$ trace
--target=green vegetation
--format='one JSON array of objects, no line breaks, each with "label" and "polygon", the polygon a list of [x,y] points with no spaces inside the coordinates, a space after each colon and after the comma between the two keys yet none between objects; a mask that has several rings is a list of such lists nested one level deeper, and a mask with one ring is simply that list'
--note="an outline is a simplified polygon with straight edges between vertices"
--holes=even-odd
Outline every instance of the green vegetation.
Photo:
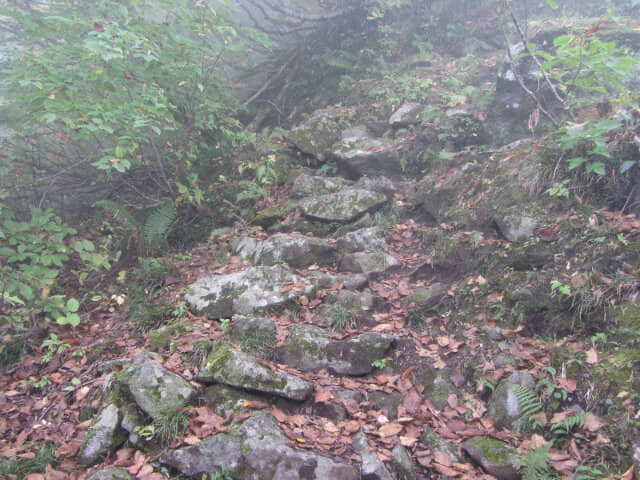
[{"label": "green vegetation", "polygon": [[21,459],[11,459],[0,457],[0,478],[14,478],[21,480],[31,473],[43,473],[48,465],[55,465],[55,458],[54,454],[57,447],[52,444],[47,444],[39,447],[35,454],[35,458]]}]

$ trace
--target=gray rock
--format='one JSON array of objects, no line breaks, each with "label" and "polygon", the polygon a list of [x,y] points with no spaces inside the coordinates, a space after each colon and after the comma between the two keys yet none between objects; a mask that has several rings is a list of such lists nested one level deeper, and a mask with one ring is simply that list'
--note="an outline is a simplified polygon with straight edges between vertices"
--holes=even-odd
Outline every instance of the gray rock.
[{"label": "gray rock", "polygon": [[306,174],[301,174],[295,180],[291,188],[291,196],[294,198],[302,198],[332,193],[348,186],[352,183],[341,177],[332,177],[314,176]]},{"label": "gray rock", "polygon": [[533,237],[538,224],[537,220],[529,217],[513,215],[507,215],[503,217],[494,219],[500,233],[503,237],[509,241],[518,243],[526,241]]},{"label": "gray rock", "polygon": [[182,407],[191,401],[195,396],[197,391],[187,380],[163,367],[160,363],[154,360],[146,352],[142,352],[136,356],[132,365],[125,374],[128,379],[128,387],[137,405],[153,419],[159,419],[165,413]]},{"label": "gray rock", "polygon": [[291,129],[286,135],[287,140],[291,141],[300,151],[314,156],[322,162],[325,158],[326,151],[340,139],[342,128],[340,121],[340,114],[338,110],[332,109],[325,109],[314,112],[304,123]]},{"label": "gray rock", "polygon": [[403,168],[399,149],[400,143],[394,141],[371,138],[349,138],[338,143],[331,148],[330,155],[335,161],[340,172],[348,178],[355,180],[365,175],[370,176],[382,175],[392,178],[401,178],[403,174]]},{"label": "gray rock", "polygon": [[393,478],[385,466],[378,458],[377,454],[371,450],[366,439],[365,433],[361,430],[353,436],[353,449],[362,457],[362,479],[371,480],[393,480]]},{"label": "gray rock", "polygon": [[327,222],[348,223],[369,212],[381,208],[387,201],[385,195],[367,190],[352,188],[347,188],[335,193],[322,195],[315,197],[308,197],[302,200],[299,205],[303,214],[310,218]]},{"label": "gray rock", "polygon": [[425,426],[419,441],[434,452],[443,452],[448,454],[452,461],[456,462],[460,462],[461,460],[458,455],[455,445],[442,437],[433,429]]},{"label": "gray rock", "polygon": [[446,286],[440,283],[435,283],[425,288],[416,288],[412,294],[407,297],[408,301],[414,303],[423,310],[427,311],[432,309],[438,305],[447,294],[448,290]]},{"label": "gray rock", "polygon": [[368,276],[363,274],[331,274],[320,271],[311,271],[306,278],[306,279],[312,283],[315,289],[327,289],[336,284],[342,284],[347,290],[358,290],[366,286],[369,281]]},{"label": "gray rock", "polygon": [[337,248],[334,244],[330,244],[327,240],[298,234],[284,234],[280,233],[273,236],[263,241],[250,237],[243,237],[235,247],[235,253],[240,257],[248,260],[257,265],[272,265],[283,262],[293,268],[304,268],[314,264],[329,267],[336,261],[337,253]]},{"label": "gray rock", "polygon": [[392,468],[396,478],[399,480],[413,480],[417,479],[413,463],[406,449],[399,443],[392,449]]},{"label": "gray rock", "polygon": [[246,316],[234,315],[232,323],[231,340],[237,343],[241,346],[243,351],[262,358],[271,358],[277,341],[277,328],[272,319],[266,318],[244,317]]},{"label": "gray rock", "polygon": [[228,345],[222,345],[211,354],[205,361],[197,377],[198,381],[209,383],[216,382],[232,386],[276,395],[293,400],[304,401],[313,391],[315,385],[298,377],[274,371],[264,366],[251,356],[233,349]]},{"label": "gray rock", "polygon": [[87,480],[133,480],[133,477],[127,472],[125,468],[121,467],[107,467],[92,474]]},{"label": "gray rock", "polygon": [[390,199],[398,190],[392,180],[383,176],[377,176],[373,177],[367,176],[363,176],[353,185],[357,188],[361,188],[367,190],[383,193]]},{"label": "gray rock", "polygon": [[395,337],[375,332],[366,332],[345,340],[332,341],[329,334],[325,329],[310,325],[295,325],[291,330],[285,342],[279,353],[279,358],[282,363],[304,370],[317,370],[326,368],[340,375],[364,375],[373,371],[372,362],[386,356],[393,344]]},{"label": "gray rock", "polygon": [[479,465],[489,474],[494,476],[499,480],[520,480],[521,476],[513,465],[518,458],[518,454],[516,449],[501,441],[490,437],[478,436],[469,439],[462,443],[461,447],[464,452],[470,456],[473,461]]},{"label": "gray rock", "polygon": [[387,411],[386,416],[391,420],[397,420],[397,415],[398,407],[403,404],[404,396],[399,392],[386,393],[384,392],[379,391],[375,392],[367,393],[367,399],[375,405],[376,410],[381,411]]},{"label": "gray rock", "polygon": [[235,434],[220,434],[205,440],[194,446],[163,452],[160,456],[160,461],[177,469],[186,475],[193,476],[201,474],[215,474],[225,467],[233,478],[241,478],[245,480],[326,480],[334,479],[355,480],[360,478],[355,468],[350,465],[309,452],[295,450],[287,446],[287,438],[271,415],[266,412],[259,412],[244,422]]},{"label": "gray rock", "polygon": [[431,400],[437,408],[442,409],[446,405],[448,397],[452,394],[457,394],[458,392],[456,388],[450,380],[450,374],[448,370],[438,370],[428,365],[419,365],[414,374],[416,383],[421,385],[425,388],[422,393],[425,399]]},{"label": "gray rock", "polygon": [[389,120],[389,125],[396,128],[406,127],[411,125],[418,124],[422,122],[426,106],[418,103],[407,103],[402,106],[395,112],[391,116]]},{"label": "gray rock", "polygon": [[390,271],[401,266],[401,262],[394,257],[383,251],[378,251],[374,252],[357,252],[344,255],[339,262],[339,270],[345,272],[351,272],[369,274],[382,273]]},{"label": "gray rock", "polygon": [[345,129],[341,134],[341,140],[352,140],[357,139],[370,138],[371,136],[366,126],[362,125],[358,125]]},{"label": "gray rock", "polygon": [[493,393],[488,404],[488,417],[492,419],[497,428],[503,427],[510,429],[515,429],[521,416],[522,412],[514,387],[516,385],[533,389],[535,386],[535,380],[533,376],[527,372],[521,371],[517,371],[512,373],[509,377],[501,381]]},{"label": "gray rock", "polygon": [[235,388],[222,384],[216,384],[208,386],[204,389],[203,396],[211,406],[214,412],[222,418],[227,418],[231,415],[238,417],[249,411],[244,407],[246,401],[265,401],[264,397],[250,393],[244,390]]},{"label": "gray rock", "polygon": [[126,432],[120,428],[120,413],[118,407],[112,403],[103,408],[96,420],[89,429],[85,440],[82,445],[78,454],[78,461],[84,465],[91,465],[96,463],[103,459],[109,451],[113,450],[126,440]]},{"label": "gray rock", "polygon": [[260,266],[225,275],[212,275],[204,277],[192,284],[185,295],[185,299],[197,313],[207,315],[213,318],[228,318],[235,314],[247,315],[270,306],[280,305],[301,295],[310,293],[314,288],[310,285],[301,290],[293,289],[283,293],[282,289],[286,284],[304,282],[303,278],[293,274],[279,265],[268,267]]},{"label": "gray rock", "polygon": [[380,227],[367,227],[348,233],[343,236],[338,238],[337,246],[340,251],[346,253],[351,253],[368,250],[371,251],[384,250],[385,244],[384,230]]}]

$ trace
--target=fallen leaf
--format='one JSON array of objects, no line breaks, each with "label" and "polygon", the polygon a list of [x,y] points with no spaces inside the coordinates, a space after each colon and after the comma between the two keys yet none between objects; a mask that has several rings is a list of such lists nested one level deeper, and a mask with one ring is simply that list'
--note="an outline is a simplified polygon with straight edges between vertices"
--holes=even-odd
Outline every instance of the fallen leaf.
[{"label": "fallen leaf", "polygon": [[585,352],[586,356],[586,362],[589,364],[597,364],[599,361],[598,357],[598,353],[593,347]]},{"label": "fallen leaf", "polygon": [[604,427],[604,423],[599,420],[594,414],[590,413],[591,414],[588,414],[585,420],[585,428],[589,431],[593,433],[597,432],[599,430]]},{"label": "fallen leaf", "polygon": [[314,400],[314,403],[322,403],[327,402],[332,399],[334,398],[333,395],[330,390],[322,389],[321,389],[316,392]]},{"label": "fallen leaf", "polygon": [[388,437],[396,435],[402,431],[404,427],[400,423],[396,422],[390,422],[381,426],[378,430],[378,434],[382,437]]},{"label": "fallen leaf", "polygon": [[434,460],[440,464],[449,467],[453,466],[452,465],[452,461],[450,456],[447,452],[441,451],[435,451],[433,455],[434,456]]}]

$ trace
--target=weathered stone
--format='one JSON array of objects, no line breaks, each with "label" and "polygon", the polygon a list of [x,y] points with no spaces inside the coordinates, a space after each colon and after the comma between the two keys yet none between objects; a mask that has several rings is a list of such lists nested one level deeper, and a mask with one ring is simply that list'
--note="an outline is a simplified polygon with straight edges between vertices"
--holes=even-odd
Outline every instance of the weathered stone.
[{"label": "weathered stone", "polygon": [[376,332],[366,332],[345,340],[332,342],[326,346],[326,350],[329,361],[328,369],[339,375],[364,375],[370,373],[373,369],[372,362],[387,357],[392,346],[395,340],[393,336]]},{"label": "weathered stone", "polygon": [[399,150],[400,143],[394,141],[371,138],[352,138],[344,140],[334,145],[330,151],[330,156],[336,161],[339,171],[348,178],[355,180],[365,175],[370,176],[382,175],[392,178],[401,178],[403,174],[403,168]]},{"label": "weathered stone", "polygon": [[350,127],[342,131],[341,136],[341,140],[370,138],[371,135],[368,129],[365,125],[355,125],[357,126]]},{"label": "weathered stone", "polygon": [[233,349],[228,345],[223,345],[213,352],[205,361],[197,377],[198,381],[209,383],[216,382],[232,386],[276,395],[293,400],[301,401],[306,399],[312,392],[314,388],[313,384],[295,376],[276,372],[264,366],[251,356]]},{"label": "weathered stone", "polygon": [[133,480],[133,477],[127,472],[125,468],[121,467],[107,467],[96,472],[90,476],[87,480]]},{"label": "weathered stone", "polygon": [[331,341],[328,332],[322,328],[310,325],[296,325],[292,329],[279,353],[279,358],[282,363],[304,370],[317,370],[326,368],[340,375],[363,375],[371,372],[374,368],[371,363],[386,356],[394,341],[394,337],[376,332],[367,332],[345,340]]},{"label": "weathered stone", "polygon": [[388,123],[393,127],[397,128],[401,128],[420,123],[423,121],[423,115],[426,109],[426,106],[415,102],[411,102],[403,105],[396,111],[391,116]]},{"label": "weathered stone", "polygon": [[269,318],[263,318],[247,317],[239,315],[234,315],[232,323],[231,336],[231,340],[241,346],[242,350],[258,357],[267,359],[272,357],[277,340],[277,329],[273,320]]},{"label": "weathered stone", "polygon": [[362,478],[369,480],[393,480],[393,478],[383,463],[379,460],[377,455],[369,446],[364,432],[361,429],[353,438],[353,449],[362,457]]},{"label": "weathered stone", "polygon": [[244,422],[236,434],[220,434],[205,440],[194,446],[164,452],[160,457],[160,461],[177,469],[186,475],[192,476],[219,473],[224,466],[232,477],[245,480],[327,480],[334,479],[355,480],[361,478],[354,467],[310,452],[295,450],[287,446],[287,438],[270,414],[266,412],[259,412]]},{"label": "weathered stone", "polygon": [[384,230],[380,227],[367,227],[346,234],[338,239],[337,246],[340,251],[346,253],[351,253],[368,250],[373,251],[384,250],[385,245]]},{"label": "weathered stone", "polygon": [[291,141],[300,151],[314,156],[321,161],[324,161],[326,152],[340,137],[342,129],[340,122],[340,114],[338,110],[332,109],[325,109],[314,112],[304,123],[291,129],[286,135],[287,140]]},{"label": "weathered stone", "polygon": [[337,284],[343,285],[345,289],[352,290],[358,290],[366,286],[369,281],[368,276],[364,274],[331,274],[320,271],[311,271],[306,278],[306,280],[311,282],[315,289],[328,289]]},{"label": "weathered stone", "polygon": [[462,443],[461,447],[463,451],[469,455],[473,461],[479,465],[489,474],[494,476],[499,480],[520,480],[521,476],[513,465],[518,458],[518,454],[516,449],[501,441],[491,437],[478,436],[469,439]]},{"label": "weathered stone", "polygon": [[397,419],[397,415],[398,407],[403,404],[404,396],[399,392],[386,393],[378,391],[379,392],[372,392],[367,395],[368,400],[375,405],[376,410],[383,412],[386,411],[386,416],[391,420]]},{"label": "weathered stone", "polygon": [[164,413],[175,410],[184,406],[196,395],[197,391],[187,380],[163,367],[160,363],[154,360],[145,352],[141,352],[136,357],[132,365],[125,374],[128,379],[128,387],[137,405],[153,419],[159,419]]},{"label": "weathered stone", "polygon": [[291,188],[291,196],[294,198],[303,198],[326,194],[335,192],[350,185],[352,183],[341,177],[330,177],[314,176],[306,174],[301,174],[295,180]]},{"label": "weathered stone", "polygon": [[369,274],[382,273],[390,271],[401,266],[401,262],[394,257],[383,251],[378,251],[374,252],[357,252],[344,255],[339,262],[339,271]]},{"label": "weathered stone", "polygon": [[512,215],[508,215],[501,218],[496,218],[495,221],[499,231],[508,241],[519,243],[531,239],[534,235],[535,231],[538,226],[537,220],[529,217]]},{"label": "weathered stone", "polygon": [[78,454],[78,461],[84,465],[91,465],[96,463],[104,458],[108,452],[113,450],[126,440],[126,432],[120,428],[120,413],[118,407],[112,403],[103,408],[96,420],[89,429],[85,440],[82,445]]},{"label": "weathered stone", "polygon": [[442,437],[433,429],[425,426],[422,434],[420,438],[420,442],[434,452],[443,452],[447,454],[453,462],[460,462],[461,460],[458,455],[455,445]]},{"label": "weathered stone", "polygon": [[427,311],[437,306],[447,294],[448,290],[446,286],[440,283],[435,283],[425,288],[416,288],[411,295],[408,296],[407,300],[414,303],[422,309]]},{"label": "weathered stone", "polygon": [[392,458],[391,465],[396,478],[399,480],[413,480],[417,479],[413,463],[405,447],[399,443],[392,449]]},{"label": "weathered stone", "polygon": [[397,189],[393,181],[386,177],[382,176],[377,176],[373,177],[367,176],[362,176],[354,185],[355,188],[361,188],[367,190],[383,193],[390,199],[397,191]]},{"label": "weathered stone", "polygon": [[514,386],[518,386],[532,389],[535,385],[535,380],[532,375],[527,372],[521,371],[517,371],[512,373],[509,377],[501,381],[493,393],[488,404],[488,417],[492,419],[496,427],[502,427],[510,429],[514,429],[522,414],[522,410],[518,400]]},{"label": "weathered stone", "polygon": [[247,315],[270,306],[280,305],[301,295],[311,293],[313,287],[309,285],[303,289],[294,289],[283,292],[283,287],[288,284],[304,282],[303,278],[293,274],[279,265],[268,267],[260,266],[225,275],[212,275],[202,278],[191,285],[185,295],[185,299],[197,313],[207,315],[213,318],[228,318],[235,314]]},{"label": "weathered stone", "polygon": [[314,264],[322,266],[330,266],[336,261],[337,253],[337,246],[330,244],[327,240],[298,234],[276,234],[263,241],[250,237],[243,237],[235,247],[235,254],[258,265],[272,265],[283,262],[293,268],[304,268]]},{"label": "weathered stone", "polygon": [[258,211],[253,221],[253,223],[267,229],[281,221],[296,208],[296,202],[289,200],[284,203],[262,209],[263,210]]},{"label": "weathered stone", "polygon": [[238,417],[249,411],[244,407],[245,401],[251,401],[256,402],[265,400],[264,398],[241,389],[235,388],[222,384],[216,384],[205,387],[203,396],[211,406],[214,412],[222,418],[227,418],[231,415]]},{"label": "weathered stone", "polygon": [[457,390],[451,381],[449,372],[446,370],[438,370],[428,365],[419,365],[414,374],[416,383],[424,387],[423,393],[424,398],[432,401],[437,408],[442,409],[447,403],[448,397],[452,394],[458,394]]},{"label": "weathered stone", "polygon": [[300,202],[300,207],[303,214],[307,217],[327,222],[349,223],[365,213],[378,209],[387,202],[385,195],[379,193],[361,189],[351,188],[347,188],[335,193],[322,195],[315,197],[307,197]]}]

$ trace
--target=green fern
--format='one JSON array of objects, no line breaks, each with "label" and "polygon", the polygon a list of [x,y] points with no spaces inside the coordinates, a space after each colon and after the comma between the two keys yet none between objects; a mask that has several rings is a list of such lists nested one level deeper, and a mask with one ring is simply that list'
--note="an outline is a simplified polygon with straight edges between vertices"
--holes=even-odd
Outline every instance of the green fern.
[{"label": "green fern", "polygon": [[115,220],[120,223],[129,234],[134,243],[137,253],[142,256],[147,256],[159,252],[167,247],[167,237],[174,225],[177,218],[177,211],[171,202],[167,202],[160,207],[151,212],[143,223],[137,220],[128,210],[118,203],[108,200],[104,200],[96,203],[112,215]]},{"label": "green fern", "polygon": [[584,427],[587,415],[587,412],[583,411],[575,415],[569,416],[562,421],[551,426],[550,431],[553,436],[553,443],[560,443],[565,437],[569,436],[575,431]]},{"label": "green fern", "polygon": [[167,246],[167,237],[174,225],[177,217],[177,211],[171,202],[167,202],[161,207],[151,212],[144,223],[143,234],[143,238],[145,249],[151,252],[165,249]]},{"label": "green fern", "polygon": [[549,450],[552,444],[548,444],[543,446],[530,450],[525,454],[518,457],[514,464],[515,467],[520,470],[522,476],[522,480],[555,480],[559,478],[557,473],[551,466],[551,460],[549,454]]},{"label": "green fern", "polygon": [[518,423],[521,430],[536,427],[536,415],[542,412],[543,406],[541,401],[535,392],[530,388],[516,383],[512,388],[516,396],[521,412]]}]

